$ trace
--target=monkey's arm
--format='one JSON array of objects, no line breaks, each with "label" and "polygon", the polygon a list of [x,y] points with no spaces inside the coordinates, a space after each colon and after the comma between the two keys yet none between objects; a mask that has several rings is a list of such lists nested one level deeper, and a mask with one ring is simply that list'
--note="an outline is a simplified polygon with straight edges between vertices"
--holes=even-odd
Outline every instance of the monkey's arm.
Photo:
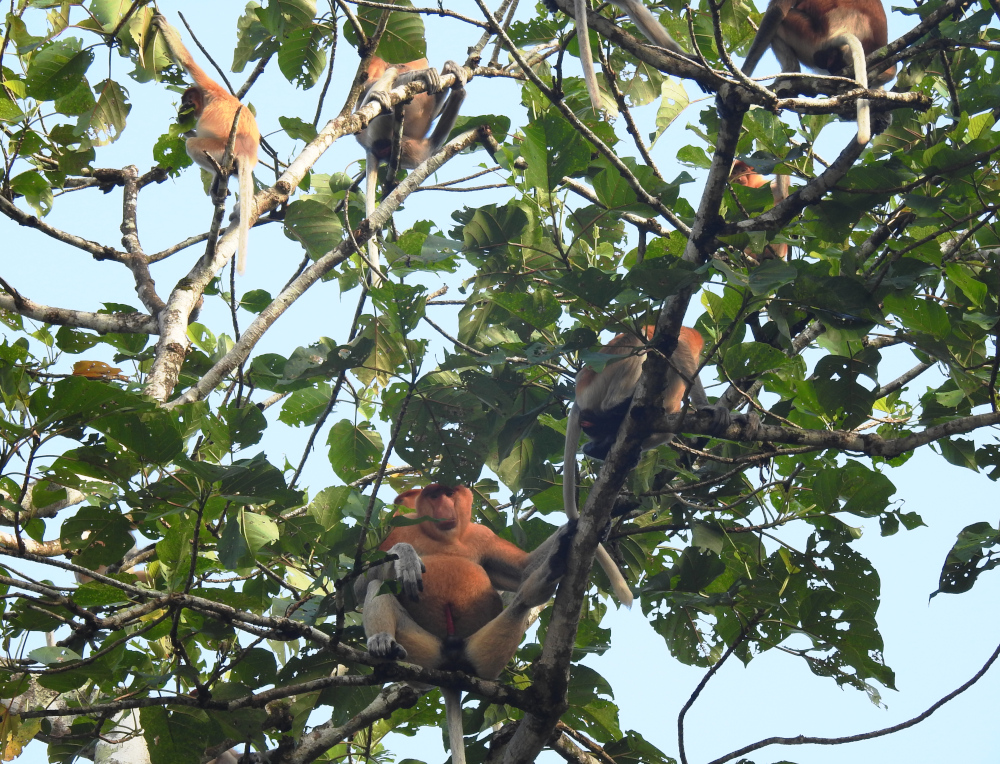
[{"label": "monkey's arm", "polygon": [[361,576],[354,581],[355,595],[360,602],[367,604],[377,591],[383,581],[393,578],[402,584],[403,595],[415,601],[419,600],[419,595],[423,588],[422,573],[426,570],[414,547],[407,543],[401,542],[395,544],[388,550],[388,554],[397,556],[397,560],[370,568]]},{"label": "monkey's arm", "polygon": [[491,583],[496,589],[504,591],[516,591],[521,584],[523,573],[528,562],[530,555],[515,545],[499,537],[486,527],[478,524],[472,524],[467,528],[465,542],[474,553],[475,561],[486,571]]},{"label": "monkey's arm", "polygon": [[[466,94],[464,86],[467,78],[465,69],[453,61],[448,60],[441,71],[446,74],[450,73],[455,75],[455,82],[446,98],[440,94],[434,104],[434,110],[415,108],[419,96],[404,110],[403,141],[400,152],[400,165],[407,169],[413,169],[437,151],[447,140],[453,128]],[[425,137],[434,118],[439,118],[430,136]],[[434,69],[424,70],[435,74],[437,87],[440,91],[440,77]],[[410,79],[418,78],[423,72],[412,72]],[[429,93],[432,81],[428,80]]]}]

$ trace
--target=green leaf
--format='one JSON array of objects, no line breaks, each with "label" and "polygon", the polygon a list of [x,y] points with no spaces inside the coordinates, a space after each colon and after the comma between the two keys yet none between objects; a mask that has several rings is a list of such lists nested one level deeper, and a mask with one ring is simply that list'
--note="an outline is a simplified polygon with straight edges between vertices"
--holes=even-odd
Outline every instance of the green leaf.
[{"label": "green leaf", "polygon": [[383,450],[381,438],[371,425],[367,423],[356,425],[347,420],[342,420],[333,426],[327,440],[330,463],[335,473],[345,481],[350,482],[377,469]]},{"label": "green leaf", "polygon": [[1000,565],[1000,531],[985,522],[978,522],[965,527],[958,535],[956,542],[948,554],[940,576],[939,587],[931,596],[941,593],[959,594],[969,591],[978,579],[979,575]]},{"label": "green leaf", "polygon": [[94,51],[88,48],[84,51],[82,41],[77,38],[64,38],[52,42],[44,46],[33,56],[25,78],[28,96],[41,101],[50,101],[68,94],[78,87],[94,58]]},{"label": "green leaf", "polygon": [[327,57],[323,44],[326,40],[327,35],[319,26],[310,28],[299,29],[288,32],[283,40],[278,53],[278,67],[288,81],[304,89],[309,89],[315,85],[322,74],[326,64]]},{"label": "green leaf", "polygon": [[326,205],[310,199],[291,201],[285,216],[285,232],[288,237],[299,242],[314,260],[335,248],[343,237],[343,230],[340,218]]}]

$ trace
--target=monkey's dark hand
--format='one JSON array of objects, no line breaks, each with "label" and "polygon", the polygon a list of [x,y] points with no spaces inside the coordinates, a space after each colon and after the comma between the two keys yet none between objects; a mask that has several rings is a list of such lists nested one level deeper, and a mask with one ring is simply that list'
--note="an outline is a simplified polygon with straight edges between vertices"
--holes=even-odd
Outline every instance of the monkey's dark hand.
[{"label": "monkey's dark hand", "polygon": [[423,591],[422,574],[426,569],[414,547],[407,543],[401,541],[390,548],[389,554],[397,556],[394,566],[395,577],[402,587],[404,596],[414,601],[419,600],[419,593]]},{"label": "monkey's dark hand", "polygon": [[553,0],[542,0],[543,5],[553,14],[557,13],[560,9]]},{"label": "monkey's dark hand", "polygon": [[756,431],[760,424],[760,418],[754,413],[747,414],[733,413],[723,406],[715,404],[700,407],[697,411],[699,415],[712,417],[710,424],[712,436],[721,437],[729,427],[734,424],[744,427],[749,426],[751,433]]},{"label": "monkey's dark hand", "polygon": [[733,415],[726,407],[715,404],[698,407],[698,414],[702,416],[711,416],[710,427],[713,435],[721,434],[729,427],[733,420]]},{"label": "monkey's dark hand", "polygon": [[367,643],[369,653],[374,656],[382,658],[397,660],[405,660],[407,656],[407,651],[387,632],[380,632],[370,637]]}]

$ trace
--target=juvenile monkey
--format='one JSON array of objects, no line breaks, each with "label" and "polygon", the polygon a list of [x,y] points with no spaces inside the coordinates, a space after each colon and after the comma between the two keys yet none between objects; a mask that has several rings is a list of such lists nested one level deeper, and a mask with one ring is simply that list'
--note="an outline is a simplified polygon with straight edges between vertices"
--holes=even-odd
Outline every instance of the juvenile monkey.
[{"label": "juvenile monkey", "polygon": [[[398,495],[395,505],[415,511],[401,515],[411,519],[428,518],[419,524],[394,528],[379,548],[397,556],[396,562],[375,568],[354,585],[359,600],[364,600],[363,619],[369,653],[380,657],[406,660],[427,668],[458,670],[485,678],[495,679],[514,655],[527,628],[531,609],[549,601],[562,575],[575,528],[573,521],[556,531],[533,552],[527,553],[471,520],[472,494],[465,486],[450,487],[434,484]],[[453,764],[465,764],[460,691],[443,688]],[[382,579],[394,577],[401,583],[402,595],[377,594]],[[498,589],[516,592],[514,601],[504,610]]]},{"label": "juvenile monkey", "polygon": [[[453,128],[465,95],[466,72],[464,68],[450,60],[445,63],[441,73],[456,75],[455,83],[447,94],[442,88],[440,73],[429,65],[427,59],[420,59],[406,63],[390,65],[381,58],[373,57],[368,66],[368,78],[358,109],[364,106],[373,98],[389,108],[386,92],[395,87],[404,85],[416,79],[423,79],[429,90],[418,94],[402,108],[402,138],[399,148],[400,166],[405,169],[413,169],[423,162],[444,144]],[[355,136],[366,150],[366,216],[370,218],[375,208],[378,165],[390,161],[394,150],[393,140],[397,133],[394,115],[380,114]],[[368,239],[368,253],[371,286],[378,287],[382,279],[376,237]],[[439,117],[438,124],[428,137],[432,123]]]},{"label": "juvenile monkey", "polygon": [[[880,0],[771,0],[743,65],[743,73],[751,75],[764,52],[770,47],[784,72],[800,72],[800,62],[811,68],[840,76],[850,66],[860,87],[868,89],[869,83],[865,56],[887,44],[887,24],[885,12]],[[866,144],[871,138],[869,101],[859,98],[857,105],[858,143]],[[895,74],[894,64],[877,75],[870,84],[878,87],[889,81]]]},{"label": "juvenile monkey", "polygon": [[182,94],[180,114],[193,113],[197,120],[193,136],[186,138],[186,152],[196,164],[215,175],[215,167],[209,157],[221,165],[236,115],[240,113],[233,152],[239,183],[239,216],[237,273],[244,274],[248,242],[248,235],[254,195],[253,170],[258,160],[260,134],[253,114],[232,95],[214,81],[193,59],[183,44],[179,34],[163,15],[156,15],[152,23],[159,29],[174,61],[190,74],[195,83]]},{"label": "juvenile monkey", "polygon": [[[740,160],[734,160],[729,181],[751,188],[760,188],[769,182],[771,188],[775,206],[788,197],[790,188],[788,175],[776,175],[770,182],[750,166]],[[767,244],[760,254],[752,252],[749,248],[744,251],[746,255],[758,261],[766,259],[786,259],[789,248],[787,244],[780,244]]]},{"label": "juvenile monkey", "polygon": [[[686,57],[688,55],[646,7],[641,0],[610,0],[612,4],[622,9],[629,17],[642,34],[654,45]],[[587,18],[588,0],[574,0],[574,14],[576,31],[585,83],[595,112],[599,112],[601,108],[600,92],[594,67],[589,37],[589,27]],[[546,7],[554,14],[559,9],[553,0],[542,0]]]},{"label": "juvenile monkey", "polygon": [[[620,334],[600,350],[605,354],[623,356],[622,360],[609,362],[599,373],[587,365],[578,373],[576,384],[576,400],[569,411],[564,458],[563,495],[565,512],[572,520],[579,517],[576,499],[577,467],[576,458],[582,431],[592,439],[582,448],[585,455],[602,460],[606,458],[617,437],[618,430],[628,411],[645,362],[646,352],[642,340],[633,334]],[[697,374],[703,343],[701,335],[693,329],[681,327],[677,346],[671,357],[661,406],[668,413],[680,412],[686,394],[697,409],[712,408],[716,413],[719,428],[728,425],[729,412],[710,404]],[[630,608],[633,598],[631,591],[614,561],[603,546],[598,546],[596,557],[610,580],[613,591],[622,603]],[[673,439],[674,433],[652,433],[642,444],[642,450],[648,450]],[[655,326],[646,326],[643,331],[647,340],[653,337]]]}]

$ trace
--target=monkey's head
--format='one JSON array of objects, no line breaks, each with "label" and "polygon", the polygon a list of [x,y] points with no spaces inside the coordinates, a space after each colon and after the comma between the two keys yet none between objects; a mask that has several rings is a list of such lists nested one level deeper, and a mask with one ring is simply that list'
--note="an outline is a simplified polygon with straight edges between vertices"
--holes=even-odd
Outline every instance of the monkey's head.
[{"label": "monkey's head", "polygon": [[204,103],[203,95],[200,89],[196,87],[189,87],[182,95],[181,102],[178,112],[178,122],[182,124],[200,117]]},{"label": "monkey's head", "polygon": [[425,517],[433,522],[420,523],[419,528],[431,538],[442,541],[461,536],[471,521],[472,494],[468,488],[462,485],[450,487],[439,484],[432,484],[421,490],[415,489],[399,495],[393,503],[416,510],[413,516],[418,518]]},{"label": "monkey's head", "polygon": [[761,175],[754,170],[751,166],[740,160],[734,160],[730,177],[731,182],[736,183],[751,188],[759,188],[765,185],[768,181]]}]

